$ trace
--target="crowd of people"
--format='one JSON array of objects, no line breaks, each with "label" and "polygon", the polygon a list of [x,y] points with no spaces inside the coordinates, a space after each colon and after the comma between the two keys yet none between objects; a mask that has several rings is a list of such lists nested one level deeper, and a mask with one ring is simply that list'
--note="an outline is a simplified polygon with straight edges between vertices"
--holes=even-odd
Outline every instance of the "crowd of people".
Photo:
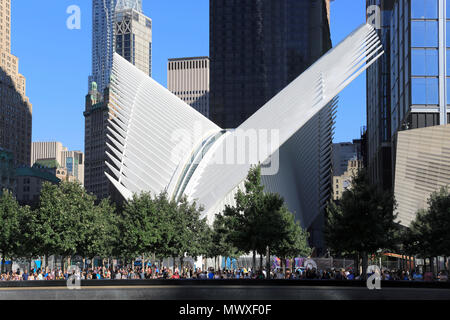
[{"label": "crowd of people", "polygon": [[[73,276],[83,280],[116,280],[129,279],[133,280],[142,279],[197,279],[201,280],[216,279],[267,279],[268,275],[266,270],[254,270],[245,268],[241,268],[236,270],[220,270],[216,271],[211,268],[207,270],[188,268],[182,270],[176,269],[152,267],[142,268],[138,267],[134,268],[117,268],[96,267],[81,270],[77,268],[73,268],[69,271],[64,272],[60,269],[51,269],[47,268],[44,270],[38,269],[11,271],[0,275],[0,281],[21,281],[44,280],[66,280]],[[318,270],[314,268],[310,269],[297,268],[296,270],[287,269],[284,271],[278,268],[270,271],[270,279],[277,279],[304,280],[359,280],[362,278],[350,268],[346,269],[336,269]],[[381,271],[381,280],[414,281],[448,281],[448,272],[442,271],[435,275],[431,272],[422,273],[418,269],[411,272],[403,270],[388,270],[386,269]]]}]

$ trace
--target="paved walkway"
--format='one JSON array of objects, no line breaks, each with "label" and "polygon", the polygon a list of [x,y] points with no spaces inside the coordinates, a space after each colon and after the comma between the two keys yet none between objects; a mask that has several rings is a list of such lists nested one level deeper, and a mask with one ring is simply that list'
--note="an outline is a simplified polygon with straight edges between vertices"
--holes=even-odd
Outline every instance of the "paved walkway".
[{"label": "paved walkway", "polygon": [[116,286],[94,287],[83,287],[79,290],[71,290],[59,287],[33,288],[0,288],[0,300],[15,300],[19,299],[34,300],[143,300],[273,300],[424,300],[450,300],[450,289],[412,288],[383,288],[379,290],[369,290],[363,287],[293,286],[213,286],[209,285],[205,286],[198,285],[192,286],[178,286],[155,285],[151,286]]}]

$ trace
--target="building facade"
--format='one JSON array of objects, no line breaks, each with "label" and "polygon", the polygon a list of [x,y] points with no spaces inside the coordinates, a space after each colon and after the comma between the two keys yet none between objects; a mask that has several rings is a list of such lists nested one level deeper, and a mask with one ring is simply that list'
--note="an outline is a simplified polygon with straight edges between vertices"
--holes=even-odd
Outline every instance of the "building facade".
[{"label": "building facade", "polygon": [[367,1],[368,5],[380,5],[382,9],[382,27],[380,31],[385,51],[385,56],[369,70],[367,81],[367,114],[369,171],[373,182],[380,184],[386,189],[391,189],[395,180],[396,147],[397,133],[404,130],[414,129],[447,124],[450,118],[448,107],[450,103],[449,91],[450,64],[448,63],[450,58],[450,2],[443,0],[407,0],[379,1]]},{"label": "building facade", "polygon": [[333,162],[332,168],[333,168],[333,176],[339,176],[343,174],[347,171],[348,167],[348,161],[352,159],[361,159],[361,151],[357,149],[359,147],[357,143],[345,142],[337,143],[333,144],[332,160]]},{"label": "building facade", "polygon": [[366,78],[367,88],[367,138],[369,142],[367,148],[367,171],[372,182],[375,182],[385,190],[392,190],[392,152],[391,107],[391,68],[390,59],[391,31],[390,25],[394,1],[390,0],[367,0],[368,14],[376,14],[379,7],[380,21],[379,19],[380,27],[377,32],[383,44],[385,54],[375,63],[368,69]]},{"label": "building facade", "polygon": [[132,8],[119,9],[117,6],[115,13],[114,27],[115,31],[115,51],[142,71],[150,76],[151,76],[152,39],[152,23],[151,19],[145,16],[142,12]]},{"label": "building facade", "polygon": [[32,159],[31,166],[42,160],[48,160],[52,159],[57,162],[59,166],[63,167],[68,172],[63,174],[68,176],[67,179],[60,179],[62,180],[77,181],[84,185],[84,154],[80,151],[69,151],[67,147],[64,147],[61,142],[32,142]]},{"label": "building facade", "polygon": [[112,65],[112,57],[115,50],[115,12],[120,10],[133,9],[138,13],[142,13],[142,0],[93,0],[92,5],[92,74],[89,78],[89,91],[93,82],[97,83],[99,91],[102,92],[107,86],[110,80],[111,69]]},{"label": "building facade", "polygon": [[190,58],[185,58],[169,59],[168,63],[167,78],[167,84],[168,90],[175,94],[182,100],[201,113],[206,117],[209,118],[209,110],[210,68],[209,57],[192,57]]},{"label": "building facade", "polygon": [[0,147],[12,151],[15,166],[19,166],[28,165],[30,161],[32,125],[32,106],[26,94],[26,80],[24,76],[19,73],[19,59],[11,53],[11,28],[12,24],[11,13],[11,0],[1,0],[0,3]]},{"label": "building facade", "polygon": [[395,179],[395,197],[398,203],[397,211],[398,213],[398,219],[403,226],[409,226],[411,221],[415,219],[417,211],[428,208],[428,200],[432,192],[439,191],[441,187],[445,187],[450,186],[450,124],[417,129],[400,131],[398,134]]},{"label": "building facade", "polygon": [[69,150],[60,142],[32,142],[31,155],[31,161],[30,166],[34,165],[35,162],[40,159],[50,159],[52,158],[57,160],[60,165],[62,162],[62,152]]},{"label": "building facade", "polygon": [[96,83],[93,83],[91,91],[86,97],[86,101],[84,114],[85,120],[85,170],[84,181],[87,192],[92,193],[99,199],[107,198],[110,194],[110,185],[104,173],[107,169],[105,162],[106,141],[107,129],[106,125],[108,120],[108,103],[109,99],[108,88],[105,92],[105,100],[101,93],[97,91]]},{"label": "building facade", "polygon": [[284,1],[274,0],[242,1],[210,0],[210,37],[211,81],[210,108],[211,119],[222,128],[236,128],[331,48],[329,24],[329,0],[288,0]]},{"label": "building facade", "polygon": [[4,188],[14,193],[16,188],[15,173],[14,155],[8,150],[0,148],[0,193]]},{"label": "building facade", "polygon": [[34,167],[27,167],[17,168],[15,173],[16,185],[16,198],[20,205],[26,205],[35,206],[39,204],[39,199],[43,182],[49,182],[54,184],[58,184],[61,180],[56,177],[56,169],[52,168],[49,168],[37,165],[32,166]]},{"label": "building facade", "polygon": [[393,189],[398,202],[399,220],[407,227],[417,211],[426,207],[426,200],[434,190],[443,184],[450,184],[450,180],[445,173],[443,165],[448,160],[440,144],[448,144],[448,137],[442,132],[450,120],[449,108],[450,100],[450,1],[442,0],[397,0],[393,1],[367,1],[368,5],[380,5],[382,9],[382,39],[385,51],[385,57],[369,70],[367,81],[368,157],[368,166],[372,182],[386,189]]},{"label": "building facade", "polygon": [[73,176],[75,182],[77,181],[84,185],[84,153],[79,151],[62,151],[62,159],[61,166],[67,169],[67,174],[68,178],[67,179],[71,181]]},{"label": "building facade", "polygon": [[357,174],[359,170],[363,168],[363,164],[362,160],[358,160],[356,157],[347,161],[346,170],[342,174],[333,176],[333,200],[341,200],[342,196],[345,191],[351,189],[353,177]]}]

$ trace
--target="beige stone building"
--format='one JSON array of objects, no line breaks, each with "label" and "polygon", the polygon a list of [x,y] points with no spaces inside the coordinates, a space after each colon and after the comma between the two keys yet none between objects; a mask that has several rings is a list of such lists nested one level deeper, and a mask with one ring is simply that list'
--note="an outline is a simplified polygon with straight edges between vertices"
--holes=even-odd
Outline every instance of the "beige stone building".
[{"label": "beige stone building", "polygon": [[343,194],[347,189],[351,188],[351,183],[353,178],[357,173],[363,166],[363,162],[360,160],[352,159],[348,161],[347,169],[342,175],[338,176],[333,176],[333,200],[337,200],[341,199]]},{"label": "beige stone building", "polygon": [[11,53],[11,0],[0,0],[0,146],[11,151],[14,157],[15,166],[20,166],[29,165],[30,161],[32,121],[32,107],[26,94],[26,80],[24,76],[19,73],[19,59]]},{"label": "beige stone building", "polygon": [[450,187],[450,124],[445,125],[435,126],[423,128],[400,131],[397,134],[397,149],[395,179],[395,197],[398,203],[397,210],[398,215],[397,220],[404,226],[408,227],[415,218],[418,211],[429,207],[427,202],[432,192],[439,191],[441,187]]},{"label": "beige stone building", "polygon": [[119,10],[116,7],[115,18],[115,33],[114,31],[116,52],[134,65],[139,69],[150,76],[152,73],[151,67],[152,49],[152,20],[134,8],[127,8]]},{"label": "beige stone building", "polygon": [[195,109],[207,117],[209,117],[209,104],[210,76],[209,69],[210,63],[208,57],[193,57],[191,58],[185,58],[169,59],[168,63],[167,80],[167,86],[169,90]]}]

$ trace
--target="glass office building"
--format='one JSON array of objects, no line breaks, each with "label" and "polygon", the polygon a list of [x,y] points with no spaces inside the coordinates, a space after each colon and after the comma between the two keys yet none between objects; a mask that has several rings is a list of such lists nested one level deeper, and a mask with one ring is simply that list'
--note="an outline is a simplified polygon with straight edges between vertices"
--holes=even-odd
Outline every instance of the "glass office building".
[{"label": "glass office building", "polygon": [[282,89],[296,78],[327,51],[331,48],[329,24],[329,0],[258,0],[246,1],[210,0],[210,49],[211,69],[210,116],[215,123],[224,128],[236,128]]},{"label": "glass office building", "polygon": [[[450,72],[448,61],[450,54],[450,29],[450,3],[445,0],[412,0],[374,1],[367,1],[367,5],[377,5],[381,7],[382,19],[382,27],[379,32],[383,34],[382,40],[386,54],[378,68],[373,67],[368,71],[367,86],[367,119],[369,148],[368,153],[369,170],[373,181],[386,188],[393,186],[393,174],[388,172],[395,172],[396,138],[398,131],[448,124],[450,118],[447,106],[450,102],[448,93]],[[391,156],[379,157],[383,145],[391,150]],[[376,75],[385,72],[384,76]]]}]

